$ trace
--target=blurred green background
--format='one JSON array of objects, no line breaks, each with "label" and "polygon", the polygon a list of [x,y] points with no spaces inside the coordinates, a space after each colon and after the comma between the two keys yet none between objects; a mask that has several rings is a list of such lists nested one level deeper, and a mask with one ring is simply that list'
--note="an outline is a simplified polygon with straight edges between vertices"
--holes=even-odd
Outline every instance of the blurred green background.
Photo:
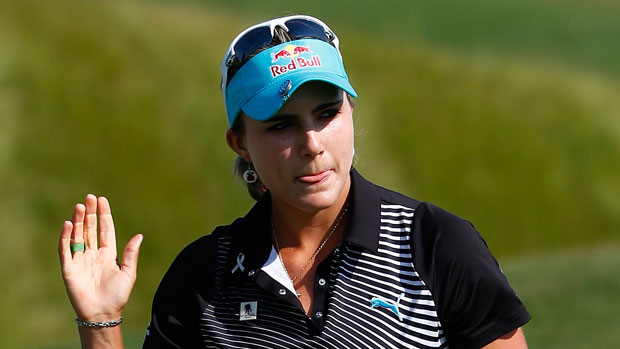
[{"label": "blurred green background", "polygon": [[459,1],[338,1],[286,2],[270,1],[164,1],[0,0],[0,312],[0,348],[77,348],[79,344],[73,313],[64,290],[57,260],[57,239],[63,220],[70,218],[73,205],[90,192],[110,198],[121,246],[135,233],[145,234],[137,282],[123,324],[127,347],[139,347],[149,317],[150,303],[157,284],[175,255],[189,242],[246,212],[252,203],[231,171],[234,155],[224,143],[226,124],[219,86],[219,64],[230,40],[245,27],[266,19],[292,13],[310,13],[324,20],[338,33],[349,76],[359,95],[355,108],[357,167],[366,177],[382,185],[441,206],[475,223],[534,318],[524,329],[531,348],[575,348],[616,347],[620,341],[620,183],[620,1],[541,0]]}]

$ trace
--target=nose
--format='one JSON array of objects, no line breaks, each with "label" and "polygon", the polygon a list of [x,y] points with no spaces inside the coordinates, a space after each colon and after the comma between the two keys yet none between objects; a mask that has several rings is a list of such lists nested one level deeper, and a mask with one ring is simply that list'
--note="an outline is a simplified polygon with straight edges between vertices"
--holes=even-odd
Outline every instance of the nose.
[{"label": "nose", "polygon": [[303,133],[302,144],[300,150],[302,157],[308,157],[312,158],[323,154],[324,150],[323,144],[321,140],[321,135],[315,130],[308,130]]}]

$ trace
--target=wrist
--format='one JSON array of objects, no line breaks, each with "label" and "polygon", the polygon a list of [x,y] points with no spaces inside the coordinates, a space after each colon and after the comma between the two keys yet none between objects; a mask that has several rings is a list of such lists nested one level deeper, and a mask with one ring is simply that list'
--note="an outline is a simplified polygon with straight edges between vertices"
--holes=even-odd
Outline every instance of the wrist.
[{"label": "wrist", "polygon": [[88,321],[82,320],[78,317],[77,316],[75,320],[77,325],[81,327],[97,328],[114,327],[118,326],[122,323],[123,319],[123,317],[121,316],[115,320],[99,321]]}]

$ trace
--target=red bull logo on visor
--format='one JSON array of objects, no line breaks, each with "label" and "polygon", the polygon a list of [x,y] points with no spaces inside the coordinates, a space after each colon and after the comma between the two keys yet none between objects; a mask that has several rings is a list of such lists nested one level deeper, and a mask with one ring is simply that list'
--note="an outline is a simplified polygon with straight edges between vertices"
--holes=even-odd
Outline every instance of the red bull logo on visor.
[{"label": "red bull logo on visor", "polygon": [[313,53],[309,45],[301,46],[290,44],[279,51],[271,54],[272,60],[272,64],[282,59],[288,59],[282,64],[271,65],[270,70],[273,78],[279,75],[301,68],[314,67],[322,66],[318,55],[314,55],[309,59],[302,57],[297,57],[300,55],[306,53],[310,54]]},{"label": "red bull logo on visor", "polygon": [[304,46],[300,46],[289,44],[279,51],[271,54],[272,59],[272,63],[274,63],[280,59],[285,58],[289,58],[287,57],[293,58],[303,53],[312,53],[309,45]]}]

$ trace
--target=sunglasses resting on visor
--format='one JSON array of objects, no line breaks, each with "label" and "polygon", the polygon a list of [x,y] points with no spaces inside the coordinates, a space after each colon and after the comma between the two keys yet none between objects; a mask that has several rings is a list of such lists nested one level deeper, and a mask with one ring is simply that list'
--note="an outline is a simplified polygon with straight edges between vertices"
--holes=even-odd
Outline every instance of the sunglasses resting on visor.
[{"label": "sunglasses resting on visor", "polygon": [[259,49],[268,45],[272,42],[275,28],[279,27],[285,30],[293,39],[312,38],[333,44],[338,50],[338,39],[331,29],[323,22],[311,16],[299,15],[274,19],[248,28],[239,34],[232,42],[222,63],[221,69],[222,75],[222,89],[224,90],[229,82],[228,69],[235,62],[244,62],[254,52]]}]

